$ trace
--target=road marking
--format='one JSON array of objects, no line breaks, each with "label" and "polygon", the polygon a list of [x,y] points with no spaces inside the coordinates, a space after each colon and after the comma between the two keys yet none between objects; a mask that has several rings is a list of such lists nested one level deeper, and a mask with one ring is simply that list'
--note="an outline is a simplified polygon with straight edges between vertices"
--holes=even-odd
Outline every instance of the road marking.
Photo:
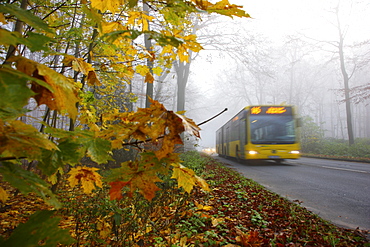
[{"label": "road marking", "polygon": [[341,170],[354,172],[361,173],[370,173],[370,172],[366,171],[357,170],[351,169],[341,168],[326,166],[321,166],[321,167],[330,169]]}]

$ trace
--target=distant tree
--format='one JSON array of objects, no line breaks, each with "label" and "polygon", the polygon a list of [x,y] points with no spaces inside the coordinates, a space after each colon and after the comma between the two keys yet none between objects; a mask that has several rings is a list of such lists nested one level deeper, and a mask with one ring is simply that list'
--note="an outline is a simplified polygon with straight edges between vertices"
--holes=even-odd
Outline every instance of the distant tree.
[{"label": "distant tree", "polygon": [[[328,41],[313,39],[315,41],[320,45],[328,45],[326,48],[322,47],[322,51],[329,51],[331,54],[330,60],[338,63],[342,80],[344,101],[346,112],[346,116],[348,140],[349,145],[354,144],[354,136],[350,90],[351,92],[350,82],[354,75],[368,63],[362,58],[366,52],[361,54],[352,54],[352,58],[349,54],[353,46],[346,45],[346,38],[348,37],[348,33],[350,29],[350,25],[344,22],[344,16],[348,16],[347,12],[344,15],[344,11],[351,11],[354,5],[354,1],[346,2],[337,1],[336,5],[330,12],[334,18],[334,20],[330,22],[337,34],[337,39],[332,41]],[[359,46],[367,44],[369,42],[365,42],[358,45]],[[349,4],[345,6],[344,4]]]},{"label": "distant tree", "polygon": [[324,136],[324,132],[320,127],[320,126],[316,124],[310,116],[306,116],[302,118],[302,123],[303,121],[301,132],[301,147],[303,152],[307,153],[311,153],[311,152],[315,153],[317,148],[318,148],[318,143],[322,140]]}]

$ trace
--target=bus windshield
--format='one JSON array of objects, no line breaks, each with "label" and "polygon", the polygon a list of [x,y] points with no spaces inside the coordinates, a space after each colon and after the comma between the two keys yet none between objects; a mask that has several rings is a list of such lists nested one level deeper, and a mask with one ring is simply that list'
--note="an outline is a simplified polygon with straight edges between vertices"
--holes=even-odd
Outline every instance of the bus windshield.
[{"label": "bus windshield", "polygon": [[292,115],[250,115],[251,140],[252,144],[293,144],[295,141],[294,120]]}]

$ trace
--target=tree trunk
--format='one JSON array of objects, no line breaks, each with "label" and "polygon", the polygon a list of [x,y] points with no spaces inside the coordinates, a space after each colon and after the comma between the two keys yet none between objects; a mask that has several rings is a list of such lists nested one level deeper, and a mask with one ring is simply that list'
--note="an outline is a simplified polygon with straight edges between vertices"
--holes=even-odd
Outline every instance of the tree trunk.
[{"label": "tree trunk", "polygon": [[[148,108],[149,108],[151,104],[149,100],[149,98],[153,99],[153,84],[155,83],[151,83],[147,82],[146,98],[146,102],[145,107]],[[145,33],[144,36],[145,47],[148,52],[150,53],[152,50],[152,44],[150,38],[149,40],[149,35]],[[152,59],[148,58],[147,61],[147,65],[151,74],[153,74],[152,70],[153,68],[153,64]],[[149,13],[149,7],[144,1],[143,4],[143,10]],[[150,27],[147,28],[150,29]]]},{"label": "tree trunk", "polygon": [[[191,62],[187,63],[176,61],[174,64],[177,76],[177,84],[178,88],[177,93],[177,111],[184,111],[185,109],[185,100],[186,88],[187,82],[189,77],[190,63]],[[191,56],[191,51],[189,51],[189,56]]]},{"label": "tree trunk", "polygon": [[339,8],[337,8],[337,20],[339,36],[339,40],[338,49],[340,60],[340,64],[341,72],[343,77],[344,89],[345,93],[346,115],[347,125],[348,137],[349,145],[355,144],[354,143],[354,138],[352,120],[351,105],[349,91],[349,78],[348,74],[346,70],[344,58],[344,52],[343,48],[344,44],[344,39],[341,28],[339,18],[339,13],[338,15]]}]

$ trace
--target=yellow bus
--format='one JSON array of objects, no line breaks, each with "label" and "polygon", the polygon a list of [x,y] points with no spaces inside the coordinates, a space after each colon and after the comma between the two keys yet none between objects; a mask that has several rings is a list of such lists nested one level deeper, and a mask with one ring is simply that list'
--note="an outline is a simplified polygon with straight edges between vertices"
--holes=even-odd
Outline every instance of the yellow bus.
[{"label": "yellow bus", "polygon": [[285,159],[298,159],[300,156],[300,146],[298,134],[298,130],[300,126],[299,120],[296,115],[294,106],[270,105],[255,105],[253,106],[247,106],[220,128],[216,132],[216,151],[220,157],[233,157],[239,160],[274,160],[279,163]]}]

